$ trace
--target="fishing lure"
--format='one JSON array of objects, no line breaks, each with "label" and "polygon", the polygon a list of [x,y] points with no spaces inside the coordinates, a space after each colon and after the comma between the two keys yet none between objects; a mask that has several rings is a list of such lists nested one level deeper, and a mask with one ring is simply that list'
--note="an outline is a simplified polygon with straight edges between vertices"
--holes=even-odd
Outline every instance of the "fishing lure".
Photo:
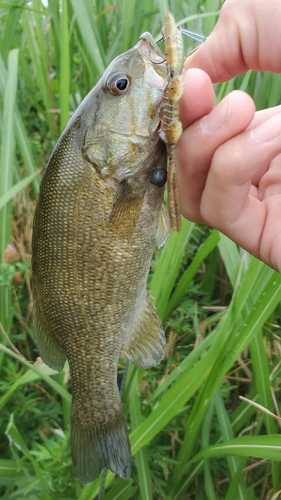
[{"label": "fishing lure", "polygon": [[177,183],[176,168],[175,149],[182,132],[182,125],[179,119],[179,109],[178,104],[184,88],[182,75],[184,58],[183,49],[183,40],[181,31],[177,26],[174,17],[169,11],[165,17],[162,33],[165,49],[165,53],[168,76],[168,83],[164,91],[164,103],[161,114],[162,126],[160,133],[161,139],[166,143],[166,147],[168,159],[168,175],[167,179],[168,191],[168,204],[171,230],[180,231],[181,225],[181,219]]}]

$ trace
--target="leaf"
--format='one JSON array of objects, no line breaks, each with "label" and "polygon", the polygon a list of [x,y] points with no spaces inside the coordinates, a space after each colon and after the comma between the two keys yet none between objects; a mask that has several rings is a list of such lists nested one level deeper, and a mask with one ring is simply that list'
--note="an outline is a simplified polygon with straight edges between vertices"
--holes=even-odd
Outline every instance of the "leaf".
[{"label": "leaf", "polygon": [[77,21],[81,36],[84,42],[84,46],[91,57],[91,61],[94,67],[100,75],[104,72],[105,68],[104,55],[103,56],[102,45],[99,39],[98,35],[93,19],[91,8],[91,3],[87,0],[81,0],[78,2],[75,0],[71,0],[73,10],[75,13]]},{"label": "leaf", "polygon": [[68,12],[68,0],[63,0],[62,4],[61,25],[61,50],[60,73],[60,130],[61,133],[69,119],[69,103],[70,81],[70,60],[69,49]]},{"label": "leaf", "polygon": [[[140,492],[140,496],[142,500],[153,500],[152,486],[151,482],[151,478],[146,451],[143,447],[135,454],[135,458],[137,466],[138,477]],[[143,420],[143,415],[142,417],[141,410],[140,399],[138,395],[139,375],[139,370],[136,370],[132,385],[131,385],[129,397],[130,408],[130,412],[132,428],[133,429],[137,428]]]},{"label": "leaf", "polygon": [[[14,113],[16,97],[17,85],[18,55],[18,50],[14,49],[9,53],[8,66],[8,74],[4,98],[3,122],[5,125],[3,128],[2,134],[0,164],[0,198],[11,188],[13,180],[14,153],[15,143],[15,136]],[[0,259],[2,260],[5,248],[9,241],[10,235],[10,223],[11,207],[5,204],[0,212],[0,221],[1,225],[0,238]]]},{"label": "leaf", "polygon": [[16,460],[6,459],[0,459],[0,486],[13,486],[17,482],[23,477],[24,477],[27,470],[29,473],[33,472],[33,468],[31,463],[27,461],[22,460],[19,468],[19,464]]},{"label": "leaf", "polygon": [[128,500],[132,498],[137,489],[137,487],[136,486],[132,486],[132,481],[130,480],[119,480],[116,485],[113,486],[110,491],[105,494],[104,499],[105,500]]},{"label": "leaf", "polygon": [[12,351],[2,344],[0,344],[0,351],[2,351],[18,361],[32,370],[37,374],[38,374],[40,378],[50,385],[61,397],[66,399],[69,403],[71,400],[71,395],[59,384],[51,378],[50,374],[55,374],[59,373],[55,371],[43,364],[39,366],[33,364],[24,359],[17,354]]},{"label": "leaf", "polygon": [[200,451],[190,462],[191,463],[197,462],[203,458],[209,457],[239,456],[250,457],[262,459],[276,460],[281,461],[281,435],[277,434],[275,435],[245,436],[242,436],[221,444],[210,446]]},{"label": "leaf", "polygon": [[4,195],[0,197],[0,210],[17,194],[27,186],[40,172],[41,171],[37,171],[21,181],[11,187]]},{"label": "leaf", "polygon": [[191,236],[192,231],[194,228],[194,224],[184,219],[182,221],[182,228],[180,233],[172,232],[169,237],[167,242],[155,263],[155,268],[150,285],[150,290],[155,300],[158,315],[161,319],[165,318],[170,295],[175,284],[184,254],[185,249]]},{"label": "leaf", "polygon": [[8,426],[5,433],[9,438],[11,444],[17,446],[25,456],[32,464],[37,477],[39,482],[42,489],[42,499],[45,500],[51,500],[51,499],[48,493],[48,487],[43,477],[42,471],[37,462],[33,457],[28,448],[23,438],[19,432],[14,422],[13,414],[10,417]]},{"label": "leaf", "polygon": [[204,242],[197,252],[195,256],[189,266],[183,274],[176,285],[175,289],[169,301],[165,317],[166,320],[178,305],[183,296],[186,291],[188,285],[195,275],[196,272],[204,259],[211,253],[218,243],[220,238],[218,231],[213,231],[211,234]]}]

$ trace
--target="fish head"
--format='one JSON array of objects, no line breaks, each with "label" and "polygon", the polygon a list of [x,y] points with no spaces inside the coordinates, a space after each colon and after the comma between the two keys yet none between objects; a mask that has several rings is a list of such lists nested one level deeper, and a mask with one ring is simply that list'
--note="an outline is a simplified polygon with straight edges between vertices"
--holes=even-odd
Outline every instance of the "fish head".
[{"label": "fish head", "polygon": [[87,97],[83,105],[86,131],[83,144],[83,155],[95,168],[103,178],[108,179],[112,178],[118,182],[138,172],[147,164],[147,160],[155,153],[159,139],[158,131],[160,122],[159,112],[163,97],[163,92],[167,84],[167,70],[165,56],[159,48],[149,33],[144,33],[133,48],[113,60],[104,73],[101,79]]}]

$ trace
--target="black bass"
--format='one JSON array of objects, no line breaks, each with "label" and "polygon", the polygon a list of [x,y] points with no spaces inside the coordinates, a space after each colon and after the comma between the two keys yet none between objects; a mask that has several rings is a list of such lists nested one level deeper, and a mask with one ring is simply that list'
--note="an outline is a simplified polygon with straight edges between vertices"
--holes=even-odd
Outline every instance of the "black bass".
[{"label": "black bass", "polygon": [[159,247],[164,244],[169,232],[169,221],[163,202],[167,157],[165,145],[159,138],[159,112],[168,78],[165,57],[149,33],[145,33],[134,48],[116,58],[109,66],[100,80],[80,105],[66,127],[53,151],[43,176],[34,221],[32,268],[33,277],[34,321],[36,341],[43,361],[53,369],[61,370],[68,358],[73,387],[73,397],[71,415],[71,442],[73,463],[78,477],[85,484],[96,479],[103,468],[107,467],[124,479],[129,476],[131,459],[130,446],[117,383],[117,364],[121,348],[136,366],[143,368],[155,366],[163,357],[165,349],[164,331],[146,288],[146,284],[155,241]]}]

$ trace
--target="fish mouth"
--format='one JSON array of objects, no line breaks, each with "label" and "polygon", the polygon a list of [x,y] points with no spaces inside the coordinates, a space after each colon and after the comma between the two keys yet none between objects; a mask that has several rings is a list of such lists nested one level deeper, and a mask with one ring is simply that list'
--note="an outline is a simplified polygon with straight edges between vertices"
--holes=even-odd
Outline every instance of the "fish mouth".
[{"label": "fish mouth", "polygon": [[168,77],[166,59],[165,55],[158,46],[149,32],[144,32],[140,37],[137,47],[139,53],[142,58],[145,65],[144,82],[148,87],[155,88],[164,89],[168,82]]}]

